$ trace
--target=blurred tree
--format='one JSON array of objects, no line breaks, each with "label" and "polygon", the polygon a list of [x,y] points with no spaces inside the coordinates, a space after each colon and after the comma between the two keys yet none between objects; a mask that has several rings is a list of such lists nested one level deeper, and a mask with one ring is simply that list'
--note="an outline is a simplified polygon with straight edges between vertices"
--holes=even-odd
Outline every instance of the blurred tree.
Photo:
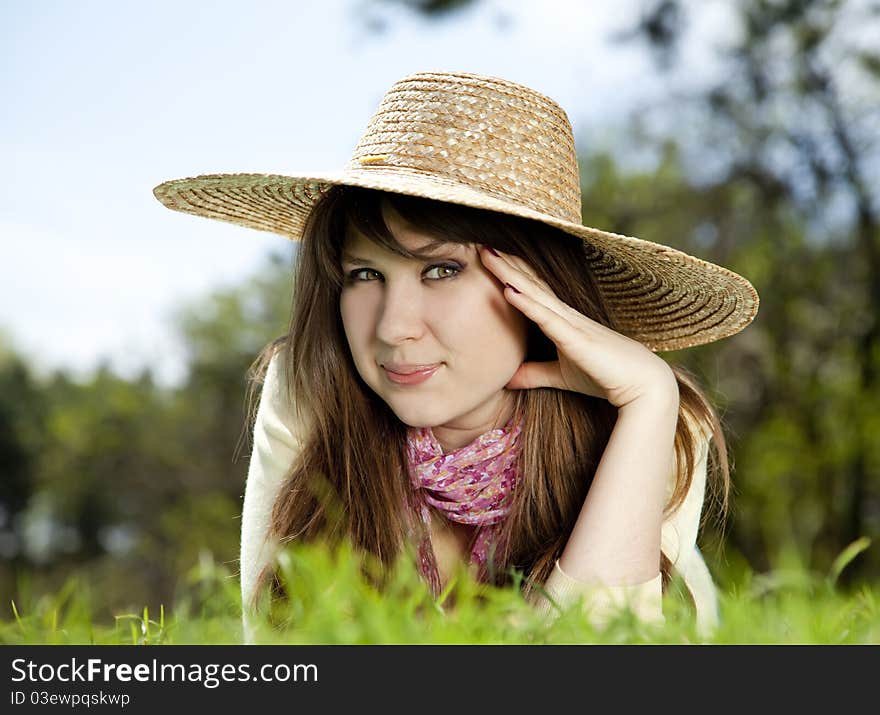
[{"label": "blurred tree", "polygon": [[24,557],[16,526],[34,489],[34,458],[40,448],[43,431],[45,404],[44,396],[30,375],[25,360],[4,346],[0,351],[0,556],[9,562],[18,562]]},{"label": "blurred tree", "polygon": [[187,382],[173,391],[157,388],[149,371],[131,382],[117,376],[106,366],[99,368],[90,380],[78,383],[59,371],[41,384],[33,380],[25,361],[11,351],[0,363],[0,507],[12,517],[0,525],[3,543],[18,543],[16,559],[4,559],[0,574],[0,585],[5,593],[15,592],[15,579],[25,570],[44,579],[43,588],[51,592],[74,570],[87,578],[108,610],[171,602],[181,576],[193,566],[204,548],[235,568],[246,463],[236,459],[236,445],[246,449],[244,402],[246,371],[257,352],[271,339],[285,332],[290,299],[289,262],[279,254],[270,255],[266,269],[242,285],[220,290],[180,310],[177,321],[190,358]]},{"label": "blurred tree", "polygon": [[[247,435],[242,432],[245,423],[244,402],[247,369],[258,353],[270,340],[286,333],[292,300],[291,257],[277,252],[269,255],[266,266],[243,284],[215,292],[205,298],[181,309],[176,319],[185,347],[189,369],[186,392],[199,394],[198,402],[190,403],[189,409],[198,412],[201,417],[192,414],[192,424],[200,424],[208,443],[215,442],[205,455],[205,459],[220,459],[209,472],[214,480],[216,474],[228,472],[228,464],[241,452]],[[216,440],[221,434],[223,439],[218,443],[230,448],[218,450]]]},{"label": "blurred tree", "polygon": [[[739,31],[725,52],[720,78],[686,98],[675,96],[675,112],[666,112],[670,125],[658,132],[642,126],[641,135],[653,142],[673,140],[680,146],[698,204],[689,203],[693,225],[704,232],[709,260],[743,266],[743,273],[758,280],[763,302],[756,328],[717,350],[717,357],[726,361],[725,380],[737,404],[731,422],[743,439],[737,451],[741,497],[734,537],[745,551],[762,562],[793,545],[806,563],[827,571],[835,555],[856,538],[880,533],[880,414],[875,406],[880,393],[880,200],[876,178],[880,165],[880,57],[875,40],[880,29],[880,6],[839,0],[743,0],[734,7]],[[643,23],[633,32],[651,48],[674,49],[685,22],[674,33],[656,33]],[[880,570],[880,550],[875,547],[859,558],[843,577],[854,579]],[[656,0],[648,5],[647,17],[675,14],[684,18],[691,3]],[[718,200],[724,196],[739,196],[738,204]]]}]

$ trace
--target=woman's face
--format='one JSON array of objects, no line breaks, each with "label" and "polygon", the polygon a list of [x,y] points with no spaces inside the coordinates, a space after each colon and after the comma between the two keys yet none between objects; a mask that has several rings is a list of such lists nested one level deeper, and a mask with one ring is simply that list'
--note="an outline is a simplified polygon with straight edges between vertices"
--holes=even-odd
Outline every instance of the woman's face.
[{"label": "woman's face", "polygon": [[[445,449],[464,446],[487,430],[504,425],[512,413],[512,393],[504,388],[525,358],[527,318],[504,299],[501,283],[483,266],[475,245],[448,244],[434,251],[434,259],[424,262],[409,259],[380,247],[353,230],[343,246],[342,269],[346,279],[340,298],[341,317],[353,360],[362,379],[380,396],[407,426],[431,427]],[[388,210],[385,221],[399,242],[410,250],[421,249],[431,238]],[[422,381],[406,383],[387,368],[410,371],[416,366],[436,366],[436,370]]]}]

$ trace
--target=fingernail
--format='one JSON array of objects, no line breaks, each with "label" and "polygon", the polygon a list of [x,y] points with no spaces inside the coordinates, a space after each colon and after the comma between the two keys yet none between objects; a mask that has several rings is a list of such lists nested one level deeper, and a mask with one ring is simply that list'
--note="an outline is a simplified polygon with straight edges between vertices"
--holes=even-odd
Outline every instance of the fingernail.
[{"label": "fingernail", "polygon": [[516,287],[509,283],[506,283],[507,287],[511,288],[514,292],[518,294],[521,293]]},{"label": "fingernail", "polygon": [[487,245],[487,248],[491,254],[497,257],[500,257],[498,252],[494,249],[492,247],[488,247]]}]

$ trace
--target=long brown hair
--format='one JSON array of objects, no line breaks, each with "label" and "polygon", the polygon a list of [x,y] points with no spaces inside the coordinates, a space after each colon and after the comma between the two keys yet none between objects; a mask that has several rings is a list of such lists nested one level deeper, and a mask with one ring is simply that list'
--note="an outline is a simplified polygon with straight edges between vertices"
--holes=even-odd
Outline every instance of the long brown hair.
[{"label": "long brown hair", "polygon": [[[566,304],[609,328],[619,329],[588,269],[582,240],[536,221],[429,199],[337,185],[324,194],[309,215],[293,273],[293,302],[288,333],[269,344],[251,365],[249,398],[251,419],[255,413],[255,400],[271,357],[282,350],[285,381],[297,419],[309,427],[304,431],[302,447],[288,471],[273,510],[270,536],[283,544],[295,539],[349,539],[352,545],[384,566],[392,565],[411,538],[406,489],[406,427],[359,376],[348,348],[338,304],[344,279],[340,263],[342,244],[352,227],[382,247],[408,258],[427,260],[435,244],[478,242],[526,260]],[[518,479],[509,516],[505,521],[489,579],[498,586],[509,582],[513,573],[520,570],[524,595],[545,582],[569,538],[614,425],[617,410],[605,400],[551,387],[515,391],[514,411],[524,417]],[[707,479],[707,504],[702,521],[715,516],[720,524],[725,520],[730,483],[726,444],[718,417],[690,370],[671,364],[679,385],[679,417],[675,438],[675,487],[664,510],[667,515],[680,505],[687,494],[696,460],[697,436],[687,424],[700,423],[713,432],[714,454]],[[418,254],[399,244],[384,221],[382,207],[386,201],[401,218],[437,239]],[[530,320],[526,361],[556,360],[555,345]],[[275,575],[271,564],[259,575],[253,606],[262,587]],[[665,588],[672,575],[671,561],[662,553],[660,566]]]}]

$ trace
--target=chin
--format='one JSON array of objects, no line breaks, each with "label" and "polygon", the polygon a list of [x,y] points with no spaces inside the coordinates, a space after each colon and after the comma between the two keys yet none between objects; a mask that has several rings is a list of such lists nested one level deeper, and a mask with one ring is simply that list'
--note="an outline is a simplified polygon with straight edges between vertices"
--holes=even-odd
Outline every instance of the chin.
[{"label": "chin", "polygon": [[448,415],[438,413],[436,410],[414,408],[410,406],[397,405],[387,402],[389,408],[393,411],[400,421],[410,427],[435,427],[443,424],[450,419]]}]

